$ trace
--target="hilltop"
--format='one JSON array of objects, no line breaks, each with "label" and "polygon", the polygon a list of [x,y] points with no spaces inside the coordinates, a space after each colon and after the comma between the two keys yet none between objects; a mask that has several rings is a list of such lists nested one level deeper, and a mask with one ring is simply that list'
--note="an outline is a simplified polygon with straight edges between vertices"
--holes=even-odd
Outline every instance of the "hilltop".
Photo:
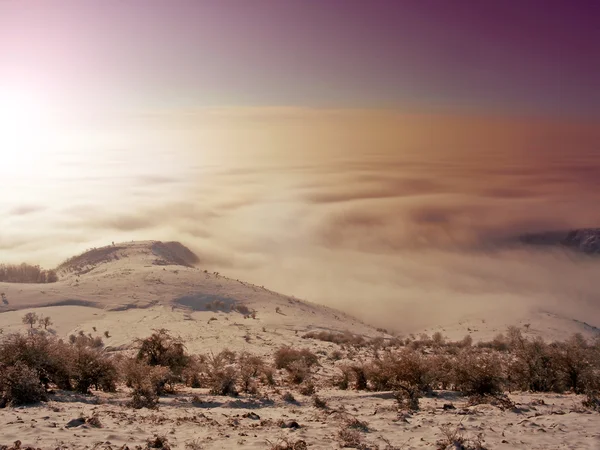
[{"label": "hilltop", "polygon": [[33,311],[53,319],[55,332],[64,337],[81,331],[92,334],[108,331],[111,337],[105,340],[107,345],[116,348],[129,345],[134,339],[148,335],[152,329],[165,328],[185,337],[188,347],[195,350],[242,346],[252,348],[259,352],[268,352],[271,344],[253,338],[265,329],[276,330],[281,334],[282,342],[293,343],[302,339],[297,335],[311,331],[352,331],[357,334],[367,336],[389,336],[340,311],[291,297],[239,280],[231,279],[202,267],[201,258],[178,242],[143,241],[123,243],[92,249],[71,258],[56,268],[60,280],[49,285],[0,283],[0,290],[7,302],[0,304],[0,326],[6,332],[22,328],[20,317],[25,313]]}]

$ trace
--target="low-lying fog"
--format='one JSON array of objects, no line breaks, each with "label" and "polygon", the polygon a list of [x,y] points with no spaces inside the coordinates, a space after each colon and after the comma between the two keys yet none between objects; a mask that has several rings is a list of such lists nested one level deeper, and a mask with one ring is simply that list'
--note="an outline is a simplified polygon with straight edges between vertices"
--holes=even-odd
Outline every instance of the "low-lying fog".
[{"label": "low-lying fog", "polygon": [[91,126],[75,125],[31,159],[23,158],[20,166],[0,171],[0,261],[29,262],[49,267],[78,252],[115,241],[151,239],[180,241],[199,254],[203,267],[291,295],[340,308],[382,326],[399,328],[454,321],[466,312],[508,314],[534,306],[560,311],[597,325],[600,320],[600,292],[597,287],[600,260],[556,251],[520,247],[514,240],[522,232],[600,226],[600,131],[600,127],[530,120],[394,114],[389,112],[329,111],[267,108],[155,113],[95,123]]}]

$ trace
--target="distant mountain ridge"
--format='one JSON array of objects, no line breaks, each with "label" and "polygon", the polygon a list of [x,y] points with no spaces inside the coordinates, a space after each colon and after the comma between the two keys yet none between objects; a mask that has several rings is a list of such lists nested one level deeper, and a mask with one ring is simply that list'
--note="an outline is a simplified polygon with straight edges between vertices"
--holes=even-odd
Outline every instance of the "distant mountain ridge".
[{"label": "distant mountain ridge", "polygon": [[530,245],[545,246],[561,246],[579,252],[591,255],[600,255],[600,228],[584,228],[565,231],[555,231],[523,234],[518,239],[523,243]]}]

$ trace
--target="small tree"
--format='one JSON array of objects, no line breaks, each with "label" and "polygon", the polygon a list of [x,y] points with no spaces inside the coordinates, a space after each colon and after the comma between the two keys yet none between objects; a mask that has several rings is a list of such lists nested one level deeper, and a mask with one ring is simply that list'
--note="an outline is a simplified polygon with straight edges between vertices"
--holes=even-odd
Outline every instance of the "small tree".
[{"label": "small tree", "polygon": [[24,315],[22,319],[23,324],[27,324],[30,325],[30,328],[33,328],[33,325],[38,322],[38,317],[36,313],[31,312]]},{"label": "small tree", "polygon": [[50,318],[51,317],[45,316],[47,317],[40,317],[39,320],[39,325],[44,327],[44,329],[46,329],[53,324],[53,323]]}]

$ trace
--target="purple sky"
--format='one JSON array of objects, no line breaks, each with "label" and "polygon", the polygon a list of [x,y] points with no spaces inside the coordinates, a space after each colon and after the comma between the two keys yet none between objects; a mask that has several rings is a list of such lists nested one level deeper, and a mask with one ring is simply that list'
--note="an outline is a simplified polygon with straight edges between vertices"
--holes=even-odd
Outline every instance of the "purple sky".
[{"label": "purple sky", "polygon": [[30,1],[0,0],[0,87],[16,84],[49,92],[55,102],[94,105],[106,104],[116,108],[164,108],[197,106],[282,105],[289,106],[439,108],[597,117],[600,112],[600,2],[593,0],[303,0],[174,0]]}]

